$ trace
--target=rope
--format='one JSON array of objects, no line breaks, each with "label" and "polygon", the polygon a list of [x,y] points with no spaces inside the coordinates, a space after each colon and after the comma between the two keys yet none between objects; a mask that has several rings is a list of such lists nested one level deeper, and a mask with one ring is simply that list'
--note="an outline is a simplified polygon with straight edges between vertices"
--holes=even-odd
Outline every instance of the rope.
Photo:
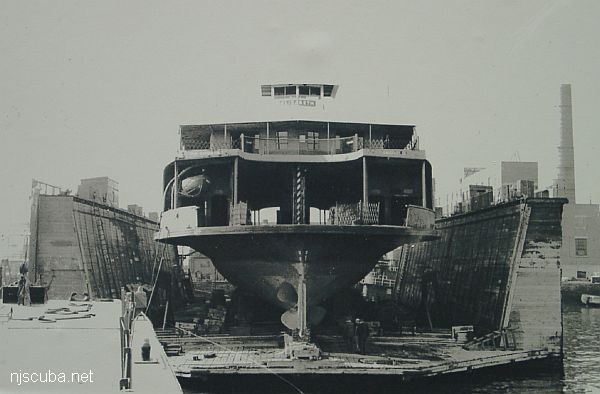
[{"label": "rope", "polygon": [[[275,376],[301,394],[304,394],[304,392],[290,381],[272,370],[265,365],[255,360],[250,357],[251,362],[259,367],[263,368],[267,371]],[[205,337],[196,334],[192,332],[185,329],[179,327],[175,327],[175,329],[182,331],[191,335],[225,350],[230,352],[234,352],[234,350],[228,348]]]},{"label": "rope", "polygon": [[156,285],[159,277],[160,271],[162,265],[163,259],[164,261],[164,256],[161,256],[160,262],[158,268],[157,274],[155,279],[154,282],[152,289],[147,305],[145,312],[145,314],[147,314],[152,300]]}]

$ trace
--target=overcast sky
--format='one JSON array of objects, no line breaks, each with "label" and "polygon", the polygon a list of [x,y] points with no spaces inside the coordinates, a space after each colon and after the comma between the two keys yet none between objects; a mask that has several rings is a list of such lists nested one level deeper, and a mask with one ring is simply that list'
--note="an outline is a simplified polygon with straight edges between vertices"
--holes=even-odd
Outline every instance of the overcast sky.
[{"label": "overcast sky", "polygon": [[260,84],[278,82],[316,82],[340,84],[338,95],[328,106],[292,116],[328,120],[416,124],[424,148],[433,167],[440,197],[455,188],[464,166],[487,166],[490,162],[515,159],[540,162],[540,186],[551,184],[556,172],[559,135],[559,84],[571,82],[573,94],[577,193],[579,202],[600,201],[597,163],[600,90],[600,63],[599,40],[600,1],[446,1],[338,2],[302,1],[244,2],[206,1],[153,3],[148,1],[0,1],[0,233],[13,223],[28,221],[29,193],[32,178],[75,190],[82,177],[109,176],[119,182],[121,206],[137,202],[147,211],[161,209],[161,170],[176,154],[179,124],[285,119],[273,102],[260,96]]}]

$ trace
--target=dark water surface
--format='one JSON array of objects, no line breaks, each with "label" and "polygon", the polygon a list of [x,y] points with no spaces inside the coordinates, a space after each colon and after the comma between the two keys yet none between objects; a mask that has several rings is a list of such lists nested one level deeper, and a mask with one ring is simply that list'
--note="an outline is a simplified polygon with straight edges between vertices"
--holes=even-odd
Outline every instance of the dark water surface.
[{"label": "dark water surface", "polygon": [[[587,308],[576,305],[564,305],[563,310],[564,340],[564,361],[562,366],[558,365],[537,364],[501,369],[496,369],[481,373],[455,375],[441,379],[403,385],[380,378],[368,381],[361,379],[353,382],[337,383],[329,379],[315,379],[302,388],[305,393],[431,393],[581,393],[600,393],[600,309]],[[259,392],[264,393],[291,393],[298,392],[282,381],[274,377],[251,382],[230,380],[220,388],[218,392],[237,393]],[[184,389],[186,393],[209,393],[201,382],[197,381]]]},{"label": "dark water surface", "polygon": [[563,392],[567,393],[600,392],[600,308],[588,308],[577,306],[563,306],[564,347],[565,351],[564,362],[564,376],[562,380]]}]

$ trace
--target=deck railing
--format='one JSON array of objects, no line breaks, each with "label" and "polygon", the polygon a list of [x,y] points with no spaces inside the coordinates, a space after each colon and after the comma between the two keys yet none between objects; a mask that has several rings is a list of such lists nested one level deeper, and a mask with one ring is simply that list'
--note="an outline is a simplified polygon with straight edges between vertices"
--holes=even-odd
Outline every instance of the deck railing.
[{"label": "deck railing", "polygon": [[[359,201],[358,203],[346,204],[337,204],[328,210],[328,218],[322,222],[327,225],[346,225],[361,224],[370,225],[379,224],[379,211],[380,207],[379,203],[370,203],[364,204]],[[230,207],[230,220],[229,225],[260,225],[259,221],[253,222],[251,213],[246,202],[241,202]]]},{"label": "deck railing", "polygon": [[234,204],[230,206],[230,216],[229,225],[248,225],[252,224],[251,219],[250,210],[249,210],[246,202],[239,202],[241,203]]},{"label": "deck railing", "polygon": [[242,133],[239,138],[214,139],[186,139],[181,146],[181,150],[203,150],[216,151],[230,149],[240,149],[244,152],[256,154],[286,154],[309,155],[330,155],[351,153],[362,149],[379,150],[395,150],[401,153],[411,151],[418,150],[418,140],[416,136],[408,142],[404,139],[392,139],[388,138],[370,139],[358,135],[330,138],[322,138],[303,136],[299,138],[281,137],[246,136]]},{"label": "deck railing", "polygon": [[121,356],[121,378],[119,384],[121,390],[130,390],[132,385],[132,353],[131,349],[132,337],[132,324],[135,313],[135,309],[132,292],[126,292],[121,288],[122,300],[122,315],[120,319]]},{"label": "deck railing", "polygon": [[[328,225],[384,225],[389,223],[380,221],[380,203],[370,203],[364,204],[360,201],[356,203],[344,204],[338,203],[329,209],[327,217],[323,224]],[[199,206],[187,206],[163,212],[161,220],[161,231],[169,233],[189,230],[200,227],[213,227],[204,220],[204,215],[198,215]],[[408,205],[406,209],[406,216],[399,221],[394,221],[395,224],[421,230],[432,230],[435,225],[435,216],[432,210],[420,206]],[[252,213],[258,211],[251,211],[246,202],[241,202],[230,207],[228,223],[220,226],[261,225],[259,219],[252,220]],[[268,225],[273,225],[273,222],[268,222]],[[279,224],[293,224],[285,222]]]},{"label": "deck railing", "polygon": [[379,203],[367,203],[365,204],[360,201],[358,203],[352,204],[337,204],[329,210],[329,215],[328,224],[337,225],[344,225],[363,224],[368,225],[379,224]]},{"label": "deck railing", "polygon": [[240,139],[230,139],[215,139],[211,140],[205,139],[188,139],[182,142],[181,148],[184,150],[209,150],[216,151],[226,149],[240,149],[241,143]]},{"label": "deck railing", "polygon": [[314,138],[293,138],[283,137],[275,138],[257,137],[241,136],[243,151],[248,153],[263,154],[293,154],[306,155],[341,154],[353,152],[361,149],[361,139],[357,136],[342,137],[326,139]]}]

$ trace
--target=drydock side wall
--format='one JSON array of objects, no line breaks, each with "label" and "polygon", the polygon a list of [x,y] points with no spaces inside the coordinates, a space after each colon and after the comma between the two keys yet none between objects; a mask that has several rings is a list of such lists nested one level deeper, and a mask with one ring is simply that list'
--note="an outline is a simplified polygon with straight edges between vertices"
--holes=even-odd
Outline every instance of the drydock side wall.
[{"label": "drydock side wall", "polygon": [[73,203],[72,198],[62,198],[51,196],[39,196],[37,207],[37,227],[35,237],[37,241],[33,274],[43,285],[49,285],[49,298],[66,299],[73,291],[82,294],[90,291],[87,286],[77,239],[76,229],[73,222]]},{"label": "drydock side wall", "polygon": [[526,235],[518,247],[518,257],[514,263],[513,279],[509,284],[509,296],[504,314],[503,327],[507,327],[514,333],[517,346],[523,349],[547,349],[558,354],[561,350],[562,324],[560,286],[561,275],[560,262],[560,252],[562,241],[562,205],[566,203],[566,199],[527,199],[523,225]]},{"label": "drydock side wall", "polygon": [[500,326],[510,268],[509,262],[515,247],[520,219],[520,204],[512,204],[440,220],[435,224],[442,238],[435,241],[404,246],[396,289],[396,296],[400,303],[407,305],[419,311],[422,323],[426,323],[424,313],[427,308],[434,326],[445,327],[456,325],[472,324],[483,331],[488,332]]},{"label": "drydock side wall", "polygon": [[119,297],[120,288],[131,283],[150,283],[152,279],[152,272],[158,268],[161,257],[164,257],[161,270],[166,272],[171,269],[176,260],[174,247],[159,244],[153,240],[153,236],[158,227],[157,223],[143,217],[138,217],[127,212],[71,196],[34,195],[34,206],[32,210],[32,242],[30,243],[31,279],[47,286],[49,298],[64,299],[72,292],[82,293],[87,292],[94,297]]},{"label": "drydock side wall", "polygon": [[507,327],[513,332],[518,347],[527,349],[559,346],[562,329],[560,310],[560,277],[559,254],[561,239],[561,213],[565,199],[529,199],[524,202],[517,201],[499,205],[486,209],[440,220],[435,224],[442,237],[438,240],[403,247],[396,284],[395,295],[398,302],[415,310],[419,319],[424,326],[430,319],[434,327],[449,327],[455,325],[474,325],[478,336]]}]

